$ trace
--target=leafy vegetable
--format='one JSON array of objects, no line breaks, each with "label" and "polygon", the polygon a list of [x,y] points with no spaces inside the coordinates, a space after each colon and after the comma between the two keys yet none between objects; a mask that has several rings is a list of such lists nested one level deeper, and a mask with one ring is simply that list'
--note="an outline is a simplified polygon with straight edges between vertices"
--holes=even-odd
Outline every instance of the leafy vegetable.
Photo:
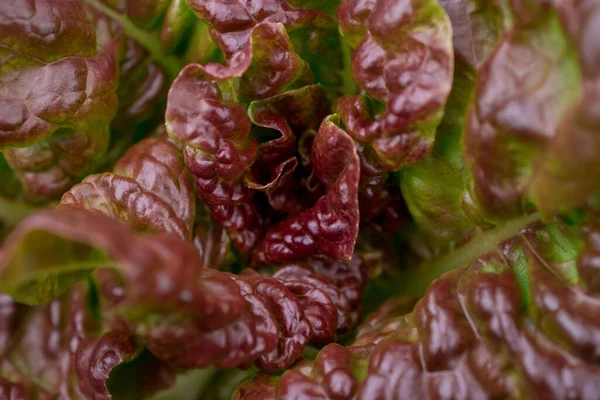
[{"label": "leafy vegetable", "polygon": [[359,161],[354,144],[348,135],[338,127],[329,116],[322,124],[313,144],[312,161],[316,175],[326,188],[327,194],[317,201],[314,207],[284,221],[272,228],[258,246],[254,254],[254,260],[259,263],[270,262],[285,262],[291,259],[316,254],[320,254],[335,258],[350,260],[358,232],[358,201],[357,194],[359,175]]},{"label": "leafy vegetable", "polygon": [[107,173],[89,176],[66,193],[61,200],[61,204],[72,204],[86,209],[100,210],[109,215],[122,220],[139,231],[162,232],[174,232],[186,239],[191,238],[195,209],[195,201],[191,177],[185,168],[179,148],[165,138],[148,138],[132,147],[119,161],[114,169],[114,173]]},{"label": "leafy vegetable", "polygon": [[387,302],[359,328],[356,342],[347,348],[332,343],[321,350],[314,361],[305,358],[278,378],[262,374],[249,378],[241,384],[234,399],[277,399],[293,396],[302,397],[369,399],[378,398],[402,399],[445,396],[450,389],[461,398],[489,397],[500,398],[542,397],[547,398],[594,398],[600,394],[598,359],[598,306],[594,289],[590,290],[578,274],[588,268],[592,257],[597,257],[595,246],[590,248],[590,238],[599,234],[591,229],[584,234],[582,254],[578,256],[583,243],[578,233],[560,222],[544,226],[536,222],[521,230],[520,234],[501,243],[494,251],[482,255],[464,268],[457,269],[444,275],[432,284],[412,312],[406,313],[406,302],[401,298]]},{"label": "leafy vegetable", "polygon": [[203,80],[196,76],[196,66],[190,65],[183,70],[171,89],[166,117],[167,121],[167,130],[178,140],[185,141],[184,150],[187,167],[195,178],[196,187],[203,201],[211,210],[212,216],[227,229],[230,237],[242,254],[247,254],[260,237],[261,221],[251,198],[252,192],[243,185],[242,175],[249,167],[256,156],[258,145],[255,139],[250,137],[251,122],[242,106],[225,102],[216,83]]},{"label": "leafy vegetable", "polygon": [[343,2],[338,10],[341,32],[355,49],[352,55],[352,72],[358,83],[375,101],[387,103],[386,111],[381,114],[377,112],[377,103],[371,105],[369,99],[363,96],[349,96],[338,99],[336,107],[348,129],[349,133],[357,140],[372,145],[379,162],[388,169],[396,170],[423,159],[430,153],[436,128],[443,114],[443,107],[451,88],[453,65],[450,21],[437,1],[424,1],[412,2],[403,0],[387,1],[370,1],[348,0]]},{"label": "leafy vegetable", "polygon": [[26,193],[37,201],[58,196],[89,170],[91,162],[103,154],[108,144],[109,124],[116,110],[117,102],[115,91],[117,83],[116,43],[110,41],[97,51],[94,27],[79,1],[67,1],[54,5],[47,1],[40,0],[33,3],[20,0],[3,4],[0,10],[0,28],[2,64],[0,72],[0,91],[1,115],[0,146],[8,163],[16,172]]},{"label": "leafy vegetable", "polygon": [[[4,246],[2,264],[3,289],[18,300],[31,304],[42,304],[64,291],[66,286],[84,278],[95,268],[103,268],[95,274],[104,308],[102,317],[111,327],[126,323],[127,330],[138,337],[156,357],[176,367],[202,367],[210,365],[230,367],[256,361],[265,371],[288,367],[301,353],[308,340],[331,340],[336,331],[346,331],[353,322],[349,316],[349,301],[340,290],[353,282],[345,280],[344,270],[355,269],[359,288],[364,284],[364,275],[360,273],[364,263],[358,259],[345,265],[329,278],[314,272],[310,265],[291,265],[278,269],[272,277],[263,276],[250,269],[238,276],[202,267],[200,256],[192,245],[173,233],[138,236],[122,223],[96,211],[91,211],[69,205],[62,205],[55,210],[37,214],[24,221]],[[59,250],[51,258],[34,243],[40,239]],[[323,323],[330,324],[333,329],[323,333],[319,332]],[[94,231],[88,230],[88,223],[99,228]],[[357,299],[351,298],[354,305]]]},{"label": "leafy vegetable", "polygon": [[[95,320],[86,303],[91,294],[78,284],[68,293],[37,309],[19,305],[6,295],[2,295],[3,346],[0,350],[1,362],[0,394],[7,398],[11,396],[21,399],[52,398],[60,395],[81,398],[111,399],[106,383],[110,373],[120,364],[137,357],[140,348],[130,335],[120,329],[108,330]],[[146,396],[170,386],[175,372],[157,359],[147,358],[142,374],[129,381],[131,391]]]},{"label": "leafy vegetable", "polygon": [[449,398],[600,399],[600,215],[598,165],[598,94],[600,1],[307,0],[118,0],[19,0],[0,3],[0,399],[37,399],[420,399]]},{"label": "leafy vegetable", "polygon": [[[531,201],[547,215],[581,205],[595,190],[596,175],[582,172],[593,169],[590,163],[598,147],[590,131],[584,127],[593,122],[593,114],[583,109],[593,102],[595,75],[590,69],[592,61],[585,55],[595,51],[593,45],[585,48],[593,22],[583,15],[594,9],[591,5],[581,8],[570,5],[558,9],[542,5],[533,5],[526,10],[513,9],[514,29],[499,44],[495,53],[484,68],[477,83],[477,97],[468,116],[468,123],[465,134],[465,154],[472,170],[475,184],[475,195],[491,210],[502,215],[518,213]],[[532,60],[519,76],[509,75],[518,60]],[[503,160],[491,167],[491,160]],[[501,88],[497,86],[500,79],[504,81]]]}]

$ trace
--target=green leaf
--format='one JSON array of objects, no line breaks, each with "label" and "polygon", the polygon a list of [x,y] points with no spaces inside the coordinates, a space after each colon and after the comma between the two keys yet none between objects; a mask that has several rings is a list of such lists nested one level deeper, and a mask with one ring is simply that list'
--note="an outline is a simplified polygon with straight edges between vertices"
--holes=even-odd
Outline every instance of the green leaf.
[{"label": "green leaf", "polygon": [[50,226],[56,222],[46,218],[47,213],[43,212],[31,217],[19,226],[6,242],[0,254],[0,292],[6,293],[19,302],[31,305],[39,305],[44,304],[57,297],[77,282],[86,279],[95,268],[102,267],[116,267],[108,257],[101,251],[78,237],[78,231],[69,231],[68,227]]},{"label": "green leaf", "polygon": [[469,172],[465,165],[461,145],[462,133],[464,125],[464,117],[471,94],[474,78],[474,71],[467,65],[459,62],[455,71],[453,87],[446,106],[443,120],[437,130],[436,138],[432,154],[422,162],[406,168],[400,172],[402,193],[412,216],[421,229],[443,239],[459,240],[470,234],[475,227],[474,221],[470,219],[463,209],[463,197],[465,193]]}]

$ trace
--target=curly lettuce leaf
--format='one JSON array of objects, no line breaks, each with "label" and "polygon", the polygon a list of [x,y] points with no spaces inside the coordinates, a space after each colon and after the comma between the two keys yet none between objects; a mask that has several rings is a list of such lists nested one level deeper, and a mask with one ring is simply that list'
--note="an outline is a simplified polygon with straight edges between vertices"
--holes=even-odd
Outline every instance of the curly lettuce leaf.
[{"label": "curly lettuce leaf", "polygon": [[[33,304],[46,303],[67,289],[68,285],[85,278],[93,269],[101,268],[94,273],[103,307],[101,316],[112,326],[119,326],[119,319],[127,321],[126,330],[137,336],[156,354],[161,355],[163,360],[171,360],[174,349],[168,326],[181,330],[180,322],[185,327],[191,316],[196,316],[203,326],[214,327],[232,320],[244,309],[244,303],[235,283],[226,275],[210,269],[204,269],[194,246],[171,233],[139,236],[123,223],[101,213],[67,205],[62,205],[53,210],[39,213],[26,219],[10,236],[2,250],[1,259],[2,290],[22,302]],[[46,251],[31,240],[41,235],[44,241],[60,251]],[[169,321],[173,313],[178,314],[181,321]],[[90,231],[89,226],[98,227]]]},{"label": "curly lettuce leaf", "polygon": [[[56,209],[38,213],[21,222],[5,242],[2,249],[0,274],[2,278],[1,291],[9,294],[19,302],[32,305],[44,304],[60,295],[75,283],[88,277],[93,270],[103,265],[110,266],[110,262],[105,253],[95,251],[96,241],[103,241],[105,235],[111,234],[116,235],[121,228],[121,223],[109,218],[105,218],[98,212],[85,212],[81,209],[68,206],[63,206]],[[102,227],[96,231],[85,229],[81,221],[87,220],[94,226]],[[113,251],[120,252],[130,244],[124,242],[119,246],[112,248],[109,252]]]},{"label": "curly lettuce leaf", "polygon": [[[111,329],[95,320],[90,287],[82,283],[77,285],[69,292],[46,305],[34,308],[19,305],[6,295],[1,295],[2,331],[6,345],[0,351],[0,394],[9,398],[16,395],[20,399],[48,399],[66,395],[79,399],[112,399],[106,383],[120,367],[127,364],[139,354],[139,346],[131,336],[121,329]],[[130,388],[140,394],[148,395],[169,386],[174,372],[164,364],[155,359],[146,358],[147,363],[144,367],[145,375],[136,376],[128,382]]]},{"label": "curly lettuce leaf", "polygon": [[[184,68],[170,90],[166,119],[167,130],[172,137],[183,144],[186,164],[195,179],[197,192],[210,210],[212,217],[226,229],[242,258],[246,259],[263,235],[264,220],[270,216],[261,214],[256,198],[257,191],[266,193],[270,203],[275,209],[290,212],[298,212],[315,197],[315,190],[304,185],[298,185],[295,176],[305,174],[310,167],[297,162],[297,147],[306,144],[300,139],[305,131],[317,128],[326,112],[327,99],[323,90],[319,85],[309,85],[250,102],[247,112],[243,105],[235,102],[236,88],[232,94],[228,85],[235,85],[235,79],[228,75],[214,76],[210,66],[192,64]],[[270,30],[276,25],[260,24],[255,27],[253,32],[279,32]],[[250,68],[241,76],[253,77],[262,70]],[[253,59],[257,66],[268,66],[269,60]],[[254,46],[254,51],[263,51]]]},{"label": "curly lettuce leaf", "polygon": [[[495,52],[480,66],[471,95],[476,64],[465,62],[464,57],[457,53],[457,67],[453,89],[443,122],[439,127],[434,152],[426,161],[402,172],[402,189],[410,210],[420,227],[439,237],[461,241],[470,236],[476,227],[486,228],[503,223],[536,207],[545,215],[565,212],[584,203],[595,188],[592,175],[581,171],[570,176],[568,167],[562,168],[551,153],[569,148],[566,142],[558,144],[560,125],[578,115],[573,110],[581,104],[593,104],[593,99],[581,100],[583,76],[579,77],[577,50],[572,43],[578,40],[575,33],[570,34],[567,14],[573,23],[583,19],[573,6],[555,7],[541,6],[535,7],[502,11],[506,33],[502,37]],[[481,11],[488,19],[489,39],[498,37],[500,14]],[[530,54],[537,65],[520,68],[524,75],[512,75],[515,59],[522,60],[525,53]],[[592,142],[579,138],[576,143],[589,143],[585,147],[592,155],[594,147]],[[583,157],[574,156],[570,165],[584,166]],[[471,98],[468,113],[463,120],[467,98]],[[575,138],[570,127],[569,132],[561,137]],[[455,35],[455,49],[462,45]],[[540,79],[535,82],[525,77],[530,75]],[[510,76],[511,86],[502,76]],[[519,119],[513,116],[512,112],[520,113]],[[455,25],[457,17],[450,13]],[[571,186],[573,190],[557,190]]]},{"label": "curly lettuce leaf", "polygon": [[[313,145],[314,133],[318,128],[328,111],[326,95],[321,85],[310,85],[297,89],[293,89],[272,97],[251,102],[248,108],[248,114],[254,125],[255,137],[267,136],[260,145],[258,155],[251,168],[245,176],[245,185],[252,189],[265,192],[271,209],[293,214],[313,205],[321,193],[320,186],[310,179],[314,174],[310,153]],[[278,136],[273,137],[272,133]]]},{"label": "curly lettuce leaf", "polygon": [[[285,77],[292,63],[299,63],[294,58],[296,53],[309,69],[305,73],[314,76],[316,80],[335,91],[341,82],[342,56],[340,49],[335,20],[317,8],[319,2],[312,3],[277,0],[247,6],[242,2],[235,1],[224,4],[218,1],[188,0],[189,5],[199,18],[210,26],[210,34],[223,53],[229,70],[234,69],[239,65],[248,62],[248,46],[257,41],[253,33],[257,26],[264,24],[282,23],[283,29],[279,41],[289,36],[295,52],[279,62],[272,64],[275,68],[272,78],[276,82]],[[206,67],[214,71],[224,70],[220,65],[210,64]],[[265,87],[263,91],[273,85],[262,78],[261,82]],[[275,49],[273,54],[282,54],[281,49]]]},{"label": "curly lettuce leaf", "polygon": [[270,229],[254,251],[253,257],[254,263],[281,263],[302,257],[320,254],[331,257],[349,260],[353,253],[359,227],[358,188],[360,173],[360,163],[354,142],[336,123],[336,116],[330,116],[323,121],[313,145],[312,160],[316,175],[325,187],[326,194],[317,201],[314,206],[297,215],[288,218]]},{"label": "curly lettuce leaf", "polygon": [[[99,318],[109,327],[120,327],[154,355],[159,360],[177,368],[199,368],[213,365],[226,368],[255,364],[261,369],[271,371],[287,368],[300,356],[309,341],[330,341],[339,332],[345,332],[355,320],[350,317],[350,305],[356,303],[356,298],[346,297],[343,287],[355,287],[359,292],[366,282],[363,271],[365,264],[360,257],[343,266],[332,267],[331,278],[324,277],[310,264],[280,267],[271,278],[249,269],[238,276],[204,267],[194,246],[172,233],[138,235],[126,225],[100,212],[63,204],[54,210],[38,213],[23,221],[7,240],[0,256],[0,275],[3,285],[0,289],[23,303],[44,304],[65,291],[76,281],[92,276],[97,285],[100,304]],[[37,245],[38,237],[58,252],[50,251]],[[328,265],[336,261],[321,260]],[[331,329],[322,331],[323,324]]]},{"label": "curly lettuce leaf", "polygon": [[[301,159],[306,150],[296,147],[305,145],[306,132],[318,128],[320,121],[327,113],[327,98],[322,87],[313,85],[313,72],[302,56],[314,53],[320,40],[330,34],[335,25],[330,17],[318,10],[296,9],[284,1],[247,8],[240,3],[231,3],[227,11],[219,3],[190,1],[190,6],[199,17],[211,27],[211,35],[225,55],[225,64],[188,65],[180,74],[170,91],[166,117],[168,134],[184,144],[187,165],[194,176],[201,197],[211,210],[212,217],[225,228],[243,259],[247,258],[264,234],[264,225],[272,219],[279,220],[287,214],[296,214],[318,202],[320,187],[313,185],[312,165]],[[265,210],[255,191],[266,193],[270,208]],[[212,107],[236,114],[227,118],[211,111]],[[197,102],[209,100],[209,107],[198,107]],[[249,123],[242,104],[248,104],[248,114],[253,125]],[[210,137],[215,144],[199,143]],[[308,34],[308,40],[298,40]],[[323,84],[328,83],[317,76]]]},{"label": "curly lettuce leaf", "polygon": [[166,126],[170,136],[182,143],[187,168],[194,177],[197,192],[203,201],[210,209],[212,217],[226,229],[239,252],[244,256],[253,248],[261,234],[261,218],[252,199],[252,191],[243,185],[243,174],[255,159],[258,149],[258,142],[250,136],[251,122],[244,107],[225,99],[216,83],[202,79],[202,68],[192,64],[184,68],[170,90],[166,116]]},{"label": "curly lettuce leaf", "polygon": [[[190,177],[183,162],[181,149],[164,137],[146,139],[133,147],[117,164],[113,172],[89,177],[66,194],[58,209],[37,214],[23,221],[9,237],[0,255],[0,275],[4,284],[0,290],[27,304],[44,304],[64,292],[76,282],[91,276],[97,287],[101,308],[98,314],[106,326],[123,329],[158,360],[177,368],[250,366],[253,362],[263,370],[274,371],[288,367],[300,356],[309,341],[330,341],[339,333],[345,333],[357,320],[357,307],[366,279],[366,262],[358,256],[349,262],[316,258],[301,266],[284,266],[268,277],[249,270],[238,276],[206,268],[220,265],[206,265],[201,261],[214,260],[207,251],[211,240],[195,237],[196,249],[177,226],[189,226],[194,216]],[[349,136],[343,136],[350,151],[355,151]],[[290,119],[295,125],[308,118],[299,117]],[[154,212],[159,205],[170,213]],[[196,220],[196,231],[205,227]],[[38,246],[38,240],[49,246]]]},{"label": "curly lettuce leaf", "polygon": [[[210,63],[206,65],[192,64],[186,68],[193,66],[205,76],[207,80],[214,80],[231,87],[232,95],[241,100],[265,98],[283,91],[296,81],[310,81],[310,71],[306,70],[305,62],[298,56],[283,24],[278,22],[263,22],[254,26],[247,33],[247,38],[236,42],[227,59],[227,64]],[[223,50],[227,56],[227,51]]]},{"label": "curly lettuce leaf", "polygon": [[19,1],[5,3],[0,10],[0,52],[2,60],[0,67],[0,145],[9,164],[16,173],[27,195],[34,201],[42,202],[59,196],[90,169],[92,162],[103,154],[108,144],[110,122],[117,108],[116,88],[118,79],[115,42],[110,42],[97,52],[94,28],[79,1],[67,1],[56,4],[43,0],[33,2]]},{"label": "curly lettuce leaf", "polygon": [[[530,5],[524,8],[513,7],[514,26],[504,37],[481,71],[476,83],[476,93],[468,115],[464,143],[466,159],[473,173],[475,199],[497,216],[507,218],[534,206],[546,215],[552,215],[583,204],[596,189],[598,181],[593,164],[598,147],[593,128],[595,96],[597,83],[593,58],[595,44],[588,39],[592,34],[593,18],[587,17],[595,14],[598,7],[594,2],[581,6],[572,4],[558,5]],[[515,68],[519,68],[520,74],[512,74]]]},{"label": "curly lettuce leaf", "polygon": [[[89,171],[109,171],[120,154],[152,129],[168,79],[177,77],[169,94],[166,121],[169,139],[161,131],[133,146],[110,173],[89,176],[66,193],[58,208],[27,217],[12,231],[0,229],[0,397],[44,398],[144,398],[175,383],[175,371],[203,367],[186,394],[180,387],[162,397],[226,397],[242,377],[232,373],[223,387],[204,388],[217,368],[251,369],[233,396],[237,399],[309,397],[358,399],[444,397],[449,393],[462,398],[595,398],[600,395],[598,243],[596,161],[597,60],[594,39],[597,2],[393,0],[219,2],[206,0],[156,0],[105,2],[85,0],[87,17],[78,5],[69,10],[34,0],[0,7],[0,26],[10,26],[4,39],[13,49],[0,68],[0,80],[38,67],[34,58],[24,69],[10,62],[33,57],[19,43],[32,40],[48,66],[72,58],[89,61],[108,49],[121,75],[117,115],[93,124],[112,127],[111,151],[101,162],[78,162],[104,144],[88,144],[89,130],[59,127],[47,136],[3,151],[0,160],[2,207],[21,201],[20,186],[40,181],[38,165],[78,166],[70,185],[57,173],[43,175],[44,188],[66,187],[37,197],[39,202],[63,192]],[[45,39],[13,34],[31,21],[9,13],[25,4],[39,4],[38,12],[51,22],[65,17],[65,35],[81,32],[71,43],[55,31]],[[363,322],[352,345],[348,340],[363,310],[374,308],[393,293],[399,293]],[[2,224],[23,218],[12,206],[0,212]],[[85,53],[65,56],[44,46],[55,41],[67,52],[79,49]],[[348,41],[341,46],[332,14],[337,5],[342,35]],[[405,228],[404,201],[415,223]],[[180,72],[179,57],[194,61]],[[363,294],[367,281],[381,275]],[[34,174],[20,176],[20,167]],[[347,95],[332,102],[342,89]]]},{"label": "curly lettuce leaf", "polygon": [[502,34],[504,27],[508,26],[507,13],[501,5],[494,2],[481,2],[465,1],[453,2],[441,1],[440,3],[449,15],[453,29],[453,44],[455,52],[455,67],[453,85],[444,110],[444,116],[436,131],[436,138],[431,155],[422,162],[408,167],[401,171],[401,189],[411,214],[420,229],[441,238],[461,241],[470,236],[477,225],[485,227],[491,223],[470,197],[469,188],[472,174],[465,163],[462,147],[462,140],[465,123],[465,116],[472,94],[477,72],[490,55]]},{"label": "curly lettuce leaf", "polygon": [[[195,211],[195,199],[192,180],[183,162],[181,150],[166,137],[147,139],[134,145],[116,165],[113,173],[91,175],[64,195],[60,207],[65,209],[64,214],[68,215],[73,208],[98,211],[123,222],[138,232],[172,232],[187,240],[191,240]],[[12,242],[6,242],[4,247],[14,260],[5,259],[9,264],[2,273],[6,278],[5,287],[1,290],[28,304],[41,304],[58,295],[74,283],[86,277],[92,271],[106,261],[106,254],[97,253],[86,244],[74,244],[60,235],[69,235],[71,227],[66,219],[66,225],[56,228],[59,235],[44,234],[43,230],[29,233],[25,222],[16,230],[13,236],[26,235]],[[42,227],[52,224],[52,214],[46,220],[41,216],[31,222]],[[92,234],[88,241],[94,241],[106,233]],[[70,262],[64,263],[60,261],[63,256],[74,257]],[[38,239],[44,244],[36,247]],[[24,271],[19,265],[28,265]],[[53,255],[53,251],[66,253]]]},{"label": "curly lettuce leaf", "polygon": [[[121,363],[125,363],[136,357],[139,352],[138,344],[125,331],[106,329],[94,319],[91,292],[86,284],[78,284],[68,293],[42,307],[27,307],[17,304],[8,295],[1,295],[2,329],[3,344],[0,350],[0,393],[8,398],[17,395],[19,399],[44,399],[64,395],[80,399],[94,398],[99,399],[111,399],[107,386],[107,379]],[[145,367],[147,377],[130,380],[129,384],[141,393],[148,394],[168,386],[168,376],[173,373],[164,364],[150,363]],[[155,378],[153,383],[146,378]]]},{"label": "curly lettuce leaf", "polygon": [[316,132],[313,130],[307,130],[300,137],[297,144],[297,156],[287,159],[275,172],[282,172],[277,175],[277,179],[272,181],[265,191],[269,205],[274,213],[278,211],[291,215],[296,214],[307,208],[312,207],[315,203],[323,194],[323,188],[321,183],[316,179],[310,155]]},{"label": "curly lettuce leaf", "polygon": [[402,298],[391,300],[365,321],[354,344],[346,348],[332,343],[321,350],[314,361],[305,358],[278,378],[260,374],[243,381],[236,393],[236,399],[283,399],[292,394],[317,395],[324,399],[345,398],[368,399],[379,398],[402,399],[444,395],[449,388],[464,398],[491,397],[595,398],[600,392],[598,359],[598,291],[587,286],[580,273],[586,271],[597,256],[595,223],[593,219],[585,229],[570,227],[559,220],[545,225],[537,221],[520,229],[515,236],[496,242],[494,250],[481,249],[476,257],[434,281],[412,311],[406,313],[406,301]]},{"label": "curly lettuce leaf", "polygon": [[360,87],[370,96],[343,96],[336,100],[336,110],[341,116],[350,134],[359,142],[372,146],[380,164],[389,170],[396,170],[422,160],[430,154],[437,126],[441,120],[445,103],[451,89],[454,61],[451,39],[452,29],[449,18],[436,0],[422,0],[370,1],[346,0],[339,6],[338,15],[342,34],[354,49],[352,56],[352,73]]},{"label": "curly lettuce leaf", "polygon": [[[270,188],[277,180],[279,169],[289,158],[296,158],[296,151],[301,152],[300,136],[307,130],[317,130],[323,118],[327,115],[328,108],[327,100],[323,88],[319,85],[308,85],[300,88],[289,90],[269,98],[252,101],[248,107],[248,115],[255,126],[256,136],[265,135],[277,132],[280,136],[262,141],[255,165],[261,169],[250,173],[250,187],[260,190]],[[253,179],[252,174],[258,177],[269,176],[268,182],[261,184],[257,179]]]},{"label": "curly lettuce leaf", "polygon": [[63,195],[61,203],[99,211],[125,222],[136,230],[142,232],[175,232],[184,239],[191,239],[195,212],[195,197],[191,175],[187,171],[180,148],[165,137],[146,139],[136,144],[119,160],[112,173],[90,175]]}]

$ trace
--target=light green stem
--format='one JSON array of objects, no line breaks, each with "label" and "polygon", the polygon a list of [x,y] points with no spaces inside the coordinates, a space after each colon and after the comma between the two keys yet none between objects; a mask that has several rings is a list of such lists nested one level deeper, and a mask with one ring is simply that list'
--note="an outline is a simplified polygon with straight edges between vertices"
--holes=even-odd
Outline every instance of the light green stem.
[{"label": "light green stem", "polygon": [[351,95],[355,95],[357,92],[357,86],[352,74],[352,67],[351,63],[352,49],[348,43],[344,39],[340,34],[340,40],[342,53],[343,57],[344,66],[343,73],[343,82],[344,94]]},{"label": "light green stem", "polygon": [[139,28],[128,19],[128,18],[96,0],[84,0],[84,1],[116,22],[122,27],[124,33],[133,39],[145,48],[149,53],[151,58],[163,66],[166,71],[173,80],[176,77],[182,68],[181,63],[174,57],[163,54],[159,42],[154,39],[153,35]]},{"label": "light green stem", "polygon": [[443,274],[455,269],[468,266],[478,258],[487,253],[497,250],[499,244],[513,236],[517,235],[521,229],[533,222],[541,218],[540,213],[534,213],[511,220],[503,225],[491,230],[480,233],[464,246],[437,259],[419,266],[417,270],[411,271],[402,276],[402,280],[399,284],[399,292],[422,296],[431,282]]}]

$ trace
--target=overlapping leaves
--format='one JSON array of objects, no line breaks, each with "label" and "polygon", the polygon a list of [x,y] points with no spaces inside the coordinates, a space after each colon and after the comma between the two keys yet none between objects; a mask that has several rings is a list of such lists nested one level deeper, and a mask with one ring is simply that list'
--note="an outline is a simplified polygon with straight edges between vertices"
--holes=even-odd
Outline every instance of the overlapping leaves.
[{"label": "overlapping leaves", "polygon": [[278,378],[259,374],[243,382],[237,390],[235,399],[281,399],[289,396],[356,399],[407,399],[446,396],[449,390],[460,398],[492,397],[501,398],[543,397],[548,398],[595,398],[600,392],[598,358],[598,294],[594,284],[588,285],[584,279],[597,256],[597,233],[593,225],[584,229],[583,237],[562,222],[545,225],[535,223],[521,230],[519,234],[501,243],[494,251],[482,255],[467,265],[444,275],[432,284],[412,312],[407,312],[408,303],[404,298],[392,299],[365,321],[354,344],[348,347],[331,344],[321,350],[314,361],[304,360]]},{"label": "overlapping leaves", "polygon": [[[597,398],[600,394],[598,303],[597,131],[597,56],[595,36],[599,2],[393,0],[297,1],[69,1],[53,3],[39,0],[0,5],[0,148],[0,194],[9,199],[3,220],[17,222],[28,210],[11,211],[25,193],[30,202],[62,197],[59,206],[23,219],[9,235],[0,239],[0,375],[0,395],[27,398],[143,398],[172,385],[180,397],[181,370],[210,367],[262,370],[241,383],[233,398],[413,399],[454,396],[464,398]],[[367,309],[379,300],[382,282],[402,296],[390,299],[355,332],[366,282],[379,273],[390,273],[370,286]],[[164,122],[161,111],[168,79],[175,79],[169,91]],[[330,343],[355,334],[353,345]],[[309,344],[325,346],[311,359]],[[205,395],[222,398],[213,387]]]},{"label": "overlapping leaves", "polygon": [[109,124],[117,108],[116,86],[118,81],[116,43],[111,40],[97,51],[95,29],[79,1],[65,1],[55,5],[47,1],[40,0],[35,2],[18,1],[5,3],[0,10],[0,28],[2,63],[0,67],[0,108],[1,116],[0,145],[9,164],[16,172],[28,196],[37,201],[58,196],[89,170],[92,162],[103,154],[109,142]]},{"label": "overlapping leaves", "polygon": [[[215,259],[206,257],[209,243],[201,237],[194,237],[194,246],[191,241],[191,224],[194,220],[194,198],[190,196],[191,178],[184,165],[182,151],[166,137],[147,139],[137,144],[119,161],[114,172],[91,176],[70,190],[55,210],[37,213],[22,222],[6,241],[0,256],[1,290],[22,303],[40,306],[62,294],[55,307],[69,307],[70,294],[69,289],[74,283],[77,291],[94,291],[96,310],[85,309],[73,321],[61,322],[66,336],[89,318],[102,325],[91,332],[90,346],[102,346],[112,355],[121,345],[128,346],[117,359],[108,359],[100,352],[86,347],[60,348],[56,357],[65,357],[65,369],[57,380],[42,386],[50,396],[60,393],[66,385],[82,397],[107,396],[106,381],[111,370],[120,363],[136,357],[146,346],[157,369],[217,366],[222,367],[249,367],[254,361],[262,369],[271,371],[286,368],[300,356],[309,341],[330,341],[339,333],[345,333],[356,321],[356,306],[367,277],[368,264],[357,255],[351,262],[338,264],[336,260],[319,259],[279,268],[271,278],[248,269],[239,276],[211,269],[201,261]],[[10,390],[38,390],[36,384],[39,364],[22,366],[23,378],[8,372],[3,377]],[[103,363],[105,371],[88,384],[86,362]],[[7,341],[19,340],[19,330],[6,331]],[[323,265],[336,265],[329,273],[322,274]],[[119,336],[119,344],[105,341],[106,337]],[[205,218],[196,223],[196,230],[204,229]],[[45,308],[36,308],[32,313],[43,315]],[[78,358],[89,357],[89,351],[96,355],[93,361]]]},{"label": "overlapping leaves", "polygon": [[[518,214],[532,203],[546,214],[553,214],[582,204],[596,189],[597,179],[594,162],[598,146],[594,127],[596,111],[592,110],[597,98],[597,64],[593,55],[597,53],[597,44],[591,40],[599,7],[597,2],[590,1],[583,4],[569,4],[550,6],[533,2],[525,8],[513,8],[514,26],[498,45],[495,52],[485,65],[476,83],[476,95],[467,118],[465,137],[465,156],[473,172],[474,194],[488,209],[502,216]],[[520,75],[511,74],[515,67],[520,69]]]}]

